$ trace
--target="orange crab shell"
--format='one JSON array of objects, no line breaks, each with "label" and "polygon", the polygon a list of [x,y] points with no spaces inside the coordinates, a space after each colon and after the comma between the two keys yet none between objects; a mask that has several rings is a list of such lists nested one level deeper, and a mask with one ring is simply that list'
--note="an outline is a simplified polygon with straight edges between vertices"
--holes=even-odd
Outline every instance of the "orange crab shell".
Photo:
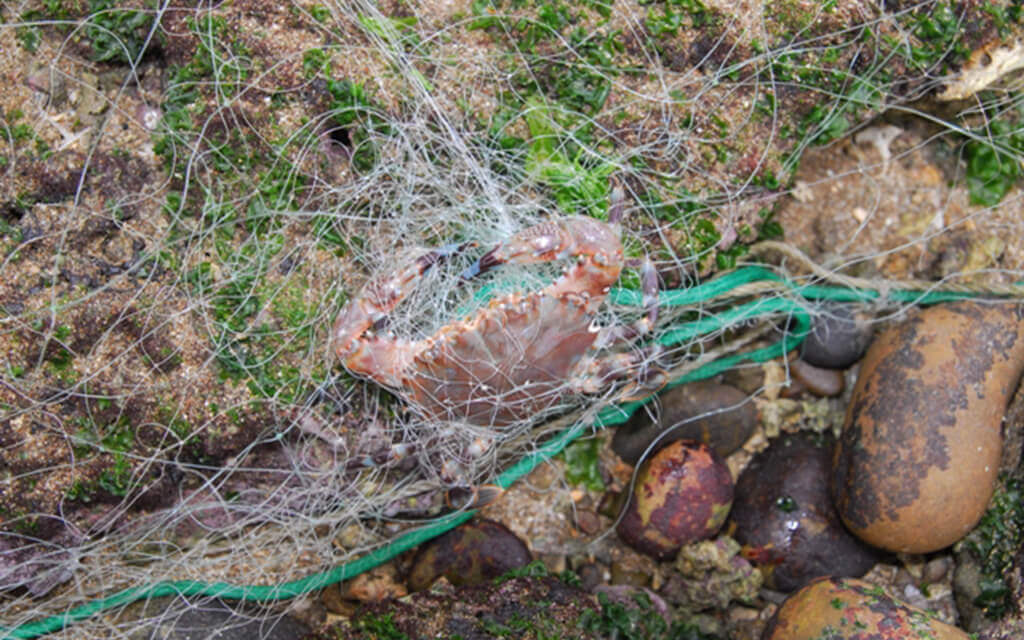
[{"label": "orange crab shell", "polygon": [[373,380],[398,392],[427,419],[471,424],[484,427],[499,427],[530,419],[561,404],[564,391],[599,392],[606,375],[629,364],[629,358],[614,357],[597,363],[590,352],[599,334],[594,319],[611,286],[618,280],[624,261],[618,226],[589,218],[573,217],[544,223],[526,229],[484,255],[462,275],[467,280],[504,263],[533,264],[573,257],[577,261],[543,290],[499,299],[469,318],[443,327],[432,337],[414,341],[373,333],[372,326],[393,311],[432,265],[464,247],[453,245],[431,252],[392,274],[373,281],[340,312],[333,334],[337,352],[350,372]]},{"label": "orange crab shell", "polygon": [[538,292],[524,296],[509,296],[493,301],[470,320],[446,326],[415,357],[405,376],[404,386],[413,400],[431,419],[503,426],[529,419],[559,403],[568,380],[597,337],[592,309],[595,301],[570,292],[555,296]]}]

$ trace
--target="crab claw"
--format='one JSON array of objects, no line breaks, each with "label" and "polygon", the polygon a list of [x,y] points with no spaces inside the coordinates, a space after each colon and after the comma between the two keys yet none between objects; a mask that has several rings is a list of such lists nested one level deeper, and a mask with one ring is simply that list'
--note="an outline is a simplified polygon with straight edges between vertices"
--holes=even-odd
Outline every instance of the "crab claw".
[{"label": "crab claw", "polygon": [[490,250],[461,273],[464,282],[505,263],[531,264],[569,258],[583,258],[545,292],[550,295],[560,295],[567,292],[578,293],[603,292],[618,279],[622,263],[622,247],[616,227],[591,218],[577,216],[556,221],[543,222],[520,232],[507,241]]},{"label": "crab claw", "polygon": [[445,502],[448,507],[455,510],[463,510],[478,509],[494,502],[503,495],[504,491],[501,487],[493,484],[471,487],[453,487],[445,493]]},{"label": "crab claw", "polygon": [[668,373],[660,368],[646,371],[644,380],[635,380],[625,385],[616,399],[616,403],[629,403],[639,401],[647,398],[661,390],[668,382]]},{"label": "crab claw", "polygon": [[479,258],[463,271],[460,277],[464,280],[469,280],[478,276],[503,263],[496,257],[499,247],[492,249]]},{"label": "crab claw", "polygon": [[410,265],[387,278],[374,281],[368,284],[361,295],[348,303],[339,315],[333,328],[335,349],[342,358],[347,357],[356,347],[360,339],[376,323],[388,314],[414,289],[422,275],[437,264],[473,245],[471,242],[450,244],[420,256]]}]

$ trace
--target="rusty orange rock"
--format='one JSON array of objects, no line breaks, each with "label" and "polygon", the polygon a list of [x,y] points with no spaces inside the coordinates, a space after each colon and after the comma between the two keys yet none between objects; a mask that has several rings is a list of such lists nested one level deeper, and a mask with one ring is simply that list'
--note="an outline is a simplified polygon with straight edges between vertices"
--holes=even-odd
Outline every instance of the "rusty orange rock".
[{"label": "rusty orange rock", "polygon": [[857,579],[823,578],[809,584],[789,597],[782,605],[763,632],[762,640],[820,640],[826,638],[836,640],[968,640],[968,634],[960,629],[933,619],[928,613],[902,603],[886,595],[880,587]]},{"label": "rusty orange rock", "polygon": [[1024,367],[1024,312],[1016,305],[960,302],[929,308],[908,321],[879,335],[865,356],[834,457],[831,484],[834,501],[846,525],[867,543],[896,552],[923,553],[941,549],[959,540],[978,522],[991,496],[998,471],[1002,443],[1001,420]]}]

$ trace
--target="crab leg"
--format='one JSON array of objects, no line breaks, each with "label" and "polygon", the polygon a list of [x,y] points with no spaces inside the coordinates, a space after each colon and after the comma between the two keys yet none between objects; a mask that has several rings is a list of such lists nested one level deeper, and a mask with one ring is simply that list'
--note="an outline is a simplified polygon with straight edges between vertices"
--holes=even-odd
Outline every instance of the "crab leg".
[{"label": "crab leg", "polygon": [[375,378],[392,387],[401,387],[401,374],[423,346],[418,342],[397,340],[375,335],[371,329],[375,323],[387,316],[414,288],[422,275],[440,261],[464,249],[468,244],[460,243],[445,246],[422,256],[400,271],[386,278],[370,282],[359,296],[347,304],[340,314],[334,325],[333,335],[336,352],[343,360],[347,368],[354,373]]},{"label": "crab leg", "polygon": [[656,364],[662,349],[659,344],[628,352],[614,354],[599,358],[590,356],[582,362],[571,383],[575,393],[596,394],[604,392],[612,381],[627,379],[632,380],[621,392],[615,402],[628,401],[644,397],[656,391],[666,384],[666,371]]},{"label": "crab leg", "polygon": [[[630,378],[634,381],[622,391],[619,401],[627,401],[643,397],[665,385],[666,373],[658,364],[658,358],[662,351],[661,345],[654,344],[628,352],[598,357],[591,353],[581,363],[573,381],[573,388],[582,393],[598,393],[605,389],[609,381]],[[658,316],[658,282],[656,269],[649,259],[644,259],[640,265],[645,315],[630,325],[605,327],[593,346],[599,350],[621,343],[628,343],[648,334],[653,330]]]}]

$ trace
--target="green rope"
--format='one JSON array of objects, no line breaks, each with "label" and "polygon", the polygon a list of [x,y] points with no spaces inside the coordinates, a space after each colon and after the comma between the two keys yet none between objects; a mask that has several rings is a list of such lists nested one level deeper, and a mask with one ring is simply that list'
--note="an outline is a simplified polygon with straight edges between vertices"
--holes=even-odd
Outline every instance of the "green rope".
[{"label": "green rope", "polygon": [[[775,296],[756,299],[670,329],[657,340],[664,346],[685,343],[699,336],[756,318],[783,316],[791,318],[796,326],[773,345],[717,359],[672,381],[668,388],[711,377],[744,362],[762,362],[781,356],[799,346],[810,329],[810,311],[796,298],[854,302],[866,302],[884,297],[880,291],[796,284],[765,268],[745,267],[688,289],[659,292],[659,304],[664,307],[693,305],[723,296],[744,285],[762,281],[772,281],[795,295],[791,298]],[[469,520],[475,511],[447,514],[424,526],[410,531],[358,559],[301,579],[275,585],[239,585],[193,581],[171,581],[130,588],[53,616],[11,628],[0,627],[4,639],[28,639],[59,630],[73,622],[91,617],[103,611],[140,600],[168,596],[202,596],[245,601],[265,602],[289,599],[315,591],[365,572]],[[505,489],[544,462],[557,454],[590,427],[585,421],[580,421],[543,444],[500,475],[495,483]],[[883,293],[890,300],[927,305],[978,296],[962,293],[896,290]],[[650,398],[642,401],[606,407],[595,417],[594,426],[607,427],[622,423]],[[634,290],[616,289],[609,294],[613,305],[642,306],[642,293]]]}]

